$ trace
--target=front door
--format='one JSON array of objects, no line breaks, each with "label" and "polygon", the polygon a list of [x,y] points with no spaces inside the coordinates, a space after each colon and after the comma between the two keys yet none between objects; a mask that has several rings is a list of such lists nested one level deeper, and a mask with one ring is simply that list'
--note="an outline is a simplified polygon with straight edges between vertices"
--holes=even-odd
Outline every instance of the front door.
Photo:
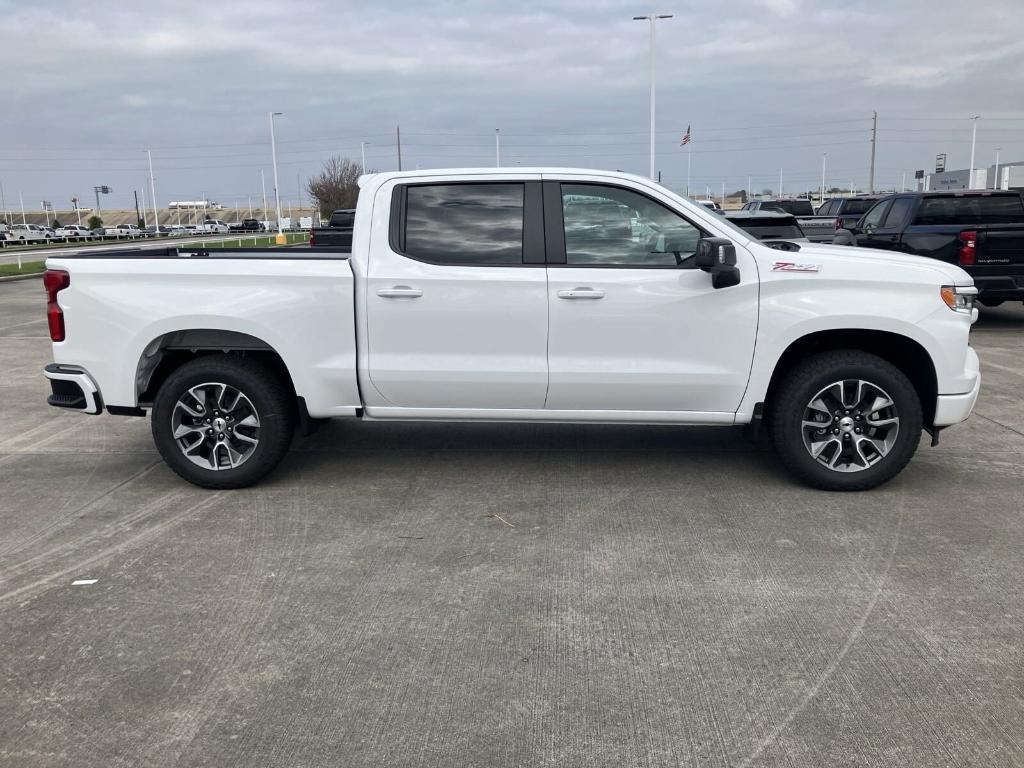
[{"label": "front door", "polygon": [[743,281],[737,286],[715,290],[707,273],[694,267],[693,255],[703,231],[663,201],[634,190],[604,184],[545,180],[544,186],[548,255],[549,346],[549,382],[546,408],[555,410],[678,411],[723,415],[733,413],[741,401],[749,375],[757,326],[758,278],[752,256],[737,244],[737,255]]},{"label": "front door", "polygon": [[[369,377],[373,391],[363,393],[368,405],[414,408],[504,409],[542,409],[547,385],[547,301],[543,246],[540,182],[523,182],[520,176],[515,182],[479,181],[386,186],[378,193],[368,269],[366,301]],[[390,214],[395,224],[383,221]]]}]

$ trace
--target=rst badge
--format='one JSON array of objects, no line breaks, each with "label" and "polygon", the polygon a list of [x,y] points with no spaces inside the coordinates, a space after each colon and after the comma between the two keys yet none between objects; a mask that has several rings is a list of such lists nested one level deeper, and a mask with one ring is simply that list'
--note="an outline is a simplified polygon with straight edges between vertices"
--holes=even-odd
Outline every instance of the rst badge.
[{"label": "rst badge", "polygon": [[819,272],[821,268],[821,264],[805,263],[800,263],[785,261],[780,261],[772,263],[772,271],[787,272]]}]

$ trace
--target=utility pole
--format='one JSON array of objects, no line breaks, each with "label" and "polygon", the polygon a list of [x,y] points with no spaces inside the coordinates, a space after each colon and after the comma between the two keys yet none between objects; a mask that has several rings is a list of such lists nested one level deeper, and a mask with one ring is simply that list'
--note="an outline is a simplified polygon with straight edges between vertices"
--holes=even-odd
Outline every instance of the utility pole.
[{"label": "utility pole", "polygon": [[496,127],[495,131],[496,149],[496,167],[499,168],[501,167],[500,156],[500,129]]},{"label": "utility pole", "polygon": [[155,191],[155,183],[153,171],[152,158],[151,150],[147,149],[147,153],[149,166],[150,175],[151,201],[153,206],[154,220],[154,224],[157,228],[157,233],[159,233],[159,219]]},{"label": "utility pole", "polygon": [[23,225],[27,226],[27,222],[25,214],[22,192],[19,189],[19,201],[21,210]]},{"label": "utility pole", "polygon": [[980,116],[976,115],[970,118],[973,124],[971,149],[970,158],[970,169],[966,189],[973,189],[973,179],[975,167],[975,154],[977,127],[977,121]]},{"label": "utility pole", "polygon": [[368,142],[362,141],[360,142],[361,148],[361,173],[365,174],[366,172],[365,147]]},{"label": "utility pole", "polygon": [[783,170],[784,169],[780,168],[780,175],[778,195],[781,198],[783,194]]},{"label": "utility pole", "polygon": [[0,208],[2,208],[2,219],[3,223],[8,224],[9,222],[9,218],[7,209],[6,204],[5,194],[4,194],[2,182],[0,182]]},{"label": "utility pole", "polygon": [[999,176],[1000,153],[1001,147],[994,148],[996,154],[995,161],[994,178],[993,189],[1000,189],[1001,187]]},{"label": "utility pole", "polygon": [[902,175],[901,188],[901,192],[905,192],[906,190],[906,172],[904,171]]},{"label": "utility pole", "polygon": [[748,175],[747,194],[747,200],[749,203],[753,198],[753,192],[751,188],[751,182],[752,180],[750,175]]},{"label": "utility pole", "polygon": [[[137,218],[137,223],[141,226],[145,226],[139,206],[138,195],[138,190],[133,190],[134,197],[135,203],[135,207]],[[145,207],[145,203],[143,200],[143,208]]]},{"label": "utility pole", "polygon": [[650,100],[650,169],[649,176],[652,180],[656,178],[655,166],[656,108],[656,77],[655,73],[656,53],[656,20],[673,18],[668,14],[652,14],[650,15],[634,16],[632,20],[648,20],[650,24],[649,77]]},{"label": "utility pole", "polygon": [[869,193],[874,193],[874,187],[875,166],[876,154],[877,132],[877,111],[873,111],[873,122],[871,144],[870,171],[869,174]]},{"label": "utility pole", "polygon": [[402,170],[401,140],[400,135],[400,126],[396,124],[396,141],[397,151],[398,167],[398,171]]}]

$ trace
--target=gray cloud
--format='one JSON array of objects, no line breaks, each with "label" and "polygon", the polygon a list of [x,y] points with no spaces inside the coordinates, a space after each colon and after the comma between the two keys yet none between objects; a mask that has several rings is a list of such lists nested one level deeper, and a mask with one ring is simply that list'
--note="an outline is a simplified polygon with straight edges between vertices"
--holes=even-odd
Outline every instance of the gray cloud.
[{"label": "gray cloud", "polygon": [[[517,3],[419,2],[367,3],[176,2],[127,5],[104,0],[84,4],[59,1],[32,6],[0,1],[10,35],[5,37],[5,120],[0,123],[0,173],[10,209],[19,189],[33,210],[44,197],[64,206],[73,193],[88,201],[93,184],[110,183],[117,193],[109,204],[126,206],[147,177],[143,148],[153,147],[160,201],[208,195],[227,204],[260,194],[259,169],[271,176],[266,111],[278,109],[282,196],[297,198],[299,182],[333,152],[357,158],[362,139],[371,165],[388,169],[395,165],[394,125],[402,123],[405,167],[492,164],[495,127],[502,128],[503,162],[605,167],[647,171],[647,27],[630,19],[648,9],[642,4],[613,2]],[[971,114],[980,114],[978,164],[989,164],[998,145],[1004,159],[1024,159],[1024,112],[1014,111],[1024,83],[1024,6],[1015,0],[964,3],[941,0],[895,0],[886,4],[825,0],[769,0],[723,4],[684,0],[659,6],[676,17],[659,26],[659,164],[670,187],[685,184],[686,156],[677,139],[688,124],[693,125],[693,190],[745,187],[750,174],[755,188],[775,187],[782,166],[789,191],[818,186],[822,152],[829,153],[830,183],[866,185],[870,111],[880,111],[879,184],[892,186],[904,171],[930,167],[937,152],[948,152],[951,168],[968,165]]]}]

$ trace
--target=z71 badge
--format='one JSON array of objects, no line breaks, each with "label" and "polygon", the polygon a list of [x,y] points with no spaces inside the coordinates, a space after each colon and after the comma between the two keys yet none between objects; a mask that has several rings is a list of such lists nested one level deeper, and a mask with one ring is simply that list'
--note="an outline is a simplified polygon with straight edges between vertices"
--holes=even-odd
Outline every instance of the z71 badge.
[{"label": "z71 badge", "polygon": [[780,261],[772,264],[772,271],[795,272],[819,272],[821,268],[820,264],[788,262]]}]

